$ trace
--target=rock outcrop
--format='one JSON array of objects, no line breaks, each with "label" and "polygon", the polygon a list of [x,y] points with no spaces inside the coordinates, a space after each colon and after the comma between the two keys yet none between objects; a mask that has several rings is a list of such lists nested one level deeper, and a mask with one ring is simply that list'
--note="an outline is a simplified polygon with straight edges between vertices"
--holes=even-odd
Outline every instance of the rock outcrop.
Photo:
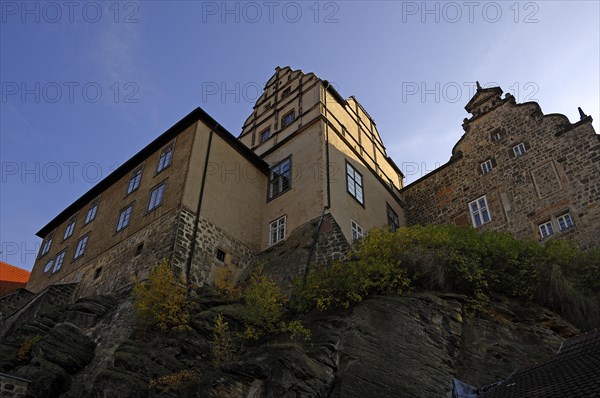
[{"label": "rock outcrop", "polygon": [[[271,336],[246,346],[222,366],[214,366],[212,359],[214,316],[221,313],[233,331],[241,329],[245,317],[238,304],[227,303],[206,294],[196,299],[191,323],[192,331],[171,335],[132,329],[131,302],[125,297],[98,297],[82,299],[51,314],[42,314],[22,327],[0,344],[0,372],[12,374],[31,380],[30,393],[36,397],[121,397],[125,398],[163,396],[192,397],[361,397],[445,397],[450,390],[452,378],[458,378],[474,385],[485,385],[505,377],[516,369],[545,360],[557,351],[563,339],[578,333],[575,328],[558,316],[541,307],[497,298],[486,312],[467,316],[464,296],[427,292],[421,292],[399,297],[373,297],[345,313],[311,313],[303,321],[313,331],[310,342],[301,343],[283,335]],[[194,374],[172,389],[149,388],[150,381],[191,368]],[[25,360],[17,355],[25,337],[39,334],[42,338]]]}]

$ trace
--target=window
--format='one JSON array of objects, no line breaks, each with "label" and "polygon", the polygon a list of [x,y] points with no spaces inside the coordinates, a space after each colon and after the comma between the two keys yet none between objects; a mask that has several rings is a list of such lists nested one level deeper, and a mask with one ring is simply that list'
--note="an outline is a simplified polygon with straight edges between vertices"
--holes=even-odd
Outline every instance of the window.
[{"label": "window", "polygon": [[351,221],[351,225],[352,239],[354,241],[359,239],[363,237],[364,236],[362,227],[355,222],[356,221]]},{"label": "window", "polygon": [[503,135],[501,130],[499,129],[495,129],[491,134],[491,139],[494,143],[495,142],[502,140],[504,136]]},{"label": "window", "polygon": [[51,270],[54,264],[54,260],[52,259],[47,262],[45,267],[44,268],[44,273],[46,273]]},{"label": "window", "polygon": [[267,102],[269,103],[266,103],[264,107],[265,111],[271,109],[272,105],[271,102]]},{"label": "window", "polygon": [[132,211],[133,205],[129,205],[128,207],[122,210],[121,209],[117,226],[117,231],[121,231],[123,229],[128,226],[130,219]]},{"label": "window", "polygon": [[142,251],[143,253],[144,244],[143,242],[137,246],[136,251],[134,256],[136,257],[140,255],[141,255]]},{"label": "window", "polygon": [[51,247],[53,239],[52,237],[49,237],[45,242],[40,253],[40,257],[43,256],[48,253]]},{"label": "window", "polygon": [[53,272],[54,273],[58,272],[61,268],[66,254],[66,250],[64,250],[58,254],[55,261]]},{"label": "window", "polygon": [[216,256],[217,260],[221,261],[225,261],[225,252],[223,250],[219,249],[217,249]]},{"label": "window", "polygon": [[558,223],[560,231],[564,231],[574,226],[572,219],[569,213],[567,213],[557,218]]},{"label": "window", "polygon": [[272,167],[270,171],[269,182],[269,187],[268,198],[271,199],[287,191],[291,188],[291,158],[289,157]]},{"label": "window", "polygon": [[129,183],[128,185],[127,194],[129,194],[138,189],[140,184],[143,168],[139,168],[133,172],[132,173],[130,177]]},{"label": "window", "polygon": [[162,150],[160,156],[159,161],[157,167],[157,173],[161,172],[163,170],[169,166],[170,166],[172,160],[173,148],[173,144],[169,145],[169,146]]},{"label": "window", "polygon": [[553,226],[551,221],[548,221],[544,223],[539,225],[539,229],[541,238],[544,239],[554,234]]},{"label": "window", "polygon": [[94,220],[97,212],[98,204],[96,203],[92,203],[87,213],[86,218],[84,224],[87,224]]},{"label": "window", "polygon": [[73,234],[75,226],[76,220],[76,216],[72,217],[71,218],[68,225],[67,225],[63,239],[64,240],[65,240],[71,236]]},{"label": "window", "polygon": [[269,238],[269,244],[272,245],[284,239],[286,230],[286,216],[283,216],[278,219],[270,223],[269,231],[270,229]]},{"label": "window", "polygon": [[270,137],[270,128],[262,132],[260,136],[260,143],[262,143],[269,139]]},{"label": "window", "polygon": [[283,116],[282,121],[282,127],[286,127],[293,123],[293,122],[295,119],[295,113],[294,109]]},{"label": "window", "polygon": [[96,279],[100,276],[102,269],[102,267],[100,267],[96,269],[94,275],[93,279],[95,280]]},{"label": "window", "polygon": [[388,203],[387,205],[387,213],[388,223],[390,231],[394,232],[395,231],[399,228],[400,224],[399,223],[399,218],[398,216]]},{"label": "window", "polygon": [[493,168],[493,164],[491,158],[480,164],[482,174],[485,174],[490,173]]},{"label": "window", "polygon": [[87,244],[89,236],[87,235],[86,235],[79,240],[75,251],[73,259],[76,259],[80,257],[84,254]]},{"label": "window", "polygon": [[482,225],[491,221],[490,212],[489,214],[487,200],[485,195],[476,200],[469,203],[469,209],[471,214],[472,222],[474,227],[478,227]]},{"label": "window", "polygon": [[284,98],[290,95],[291,93],[291,87],[287,87],[282,93],[282,98]]},{"label": "window", "polygon": [[359,203],[364,205],[363,189],[362,176],[351,164],[347,162],[346,164],[347,176],[347,190]]},{"label": "window", "polygon": [[162,204],[163,196],[165,187],[165,183],[162,183],[151,191],[150,196],[149,204],[148,207],[148,211],[150,211],[154,209]]},{"label": "window", "polygon": [[517,157],[525,154],[526,152],[526,148],[524,143],[519,143],[518,145],[513,147],[513,152],[515,157]]}]

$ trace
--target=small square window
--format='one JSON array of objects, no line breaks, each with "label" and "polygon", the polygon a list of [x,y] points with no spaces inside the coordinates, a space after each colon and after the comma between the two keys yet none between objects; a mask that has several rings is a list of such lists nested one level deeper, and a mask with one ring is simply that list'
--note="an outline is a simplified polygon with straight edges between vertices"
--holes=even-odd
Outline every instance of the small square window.
[{"label": "small square window", "polygon": [[480,165],[482,173],[485,174],[486,174],[492,171],[493,167],[493,164],[491,159],[488,159]]},{"label": "small square window", "polygon": [[151,191],[150,196],[149,204],[148,207],[148,211],[150,211],[154,209],[162,204],[165,187],[165,183],[162,183]]},{"label": "small square window", "polygon": [[97,202],[91,203],[86,216],[84,224],[87,224],[94,220],[96,216],[97,212],[98,206]]},{"label": "small square window", "polygon": [[291,93],[291,87],[287,87],[282,93],[282,98],[284,98],[290,95]]},{"label": "small square window", "polygon": [[219,249],[217,249],[216,256],[217,260],[222,261],[222,262],[225,261],[225,252],[223,250]]},{"label": "small square window", "polygon": [[359,239],[363,237],[364,235],[362,227],[354,221],[351,221],[351,225],[352,239],[354,241]]},{"label": "small square window", "polygon": [[54,273],[58,272],[61,268],[66,254],[66,250],[64,250],[58,254],[55,261],[54,266],[53,273]]},{"label": "small square window", "polygon": [[128,185],[127,194],[129,194],[133,192],[139,188],[141,180],[143,170],[141,167],[132,172]]},{"label": "small square window", "polygon": [[571,217],[569,213],[567,213],[557,218],[557,221],[559,225],[559,229],[560,231],[564,231],[573,227],[574,225]]},{"label": "small square window", "polygon": [[491,134],[491,141],[496,142],[502,140],[504,137],[500,129],[495,129]]},{"label": "small square window", "polygon": [[266,141],[270,138],[270,128],[265,130],[260,134],[260,143],[262,143]]},{"label": "small square window", "polygon": [[346,165],[347,189],[348,193],[356,199],[360,204],[364,205],[363,185],[362,176],[351,164],[347,162]]},{"label": "small square window", "polygon": [[294,109],[283,116],[282,121],[282,126],[285,127],[289,126],[290,125],[294,122],[295,118],[295,113]]},{"label": "small square window", "polygon": [[544,239],[554,234],[553,226],[551,220],[546,222],[539,225],[539,228],[541,239]]},{"label": "small square window", "polygon": [[120,211],[119,218],[117,226],[117,232],[120,231],[128,226],[132,212],[133,205],[129,205],[128,207]]},{"label": "small square window", "polygon": [[171,165],[173,152],[173,144],[170,144],[169,146],[162,150],[159,159],[156,172],[159,173]]},{"label": "small square window", "polygon": [[273,103],[269,102],[265,104],[264,109],[266,110],[270,110],[272,108],[272,104]]},{"label": "small square window", "polygon": [[482,225],[491,221],[491,217],[488,208],[487,200],[485,195],[476,200],[469,203],[469,210],[471,214],[472,224],[476,228]]},{"label": "small square window", "polygon": [[524,143],[519,143],[519,144],[513,147],[513,152],[516,158],[517,157],[524,155],[526,152],[526,148]]},{"label": "small square window", "polygon": [[84,255],[86,249],[89,236],[87,235],[86,235],[79,240],[75,251],[73,259],[76,259]]},{"label": "small square window", "polygon": [[269,230],[269,244],[272,245],[278,242],[283,240],[285,238],[286,228],[286,216],[283,216],[278,219],[270,223]]}]

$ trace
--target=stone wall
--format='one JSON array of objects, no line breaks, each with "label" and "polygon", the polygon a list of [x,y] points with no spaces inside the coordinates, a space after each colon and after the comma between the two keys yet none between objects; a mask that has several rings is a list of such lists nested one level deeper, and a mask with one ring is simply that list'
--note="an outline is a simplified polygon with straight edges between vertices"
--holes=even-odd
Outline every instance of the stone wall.
[{"label": "stone wall", "polygon": [[79,283],[79,288],[75,296],[79,297],[114,292],[134,282],[143,280],[147,278],[150,270],[164,258],[170,259],[173,251],[175,233],[177,226],[179,208],[163,215],[142,229],[133,234],[103,253],[87,262],[71,276],[71,280]]},{"label": "stone wall", "polygon": [[[473,222],[469,210],[469,203],[485,195],[492,221],[479,226],[484,230],[506,231],[521,239],[541,240],[539,225],[549,221],[553,223],[554,237],[564,237],[573,240],[583,247],[600,245],[600,236],[597,232],[600,224],[600,141],[591,124],[591,118],[583,116],[579,122],[571,124],[564,115],[543,115],[538,103],[517,104],[509,94],[503,99],[495,92],[481,103],[487,107],[472,111],[476,115],[464,122],[465,133],[454,149],[451,161],[428,175],[407,186],[403,191],[407,205],[407,224],[453,223],[460,226],[472,226]],[[567,213],[571,215],[575,227],[560,232],[557,218]],[[480,165],[489,158],[494,166],[490,173],[482,173]],[[512,148],[522,142],[527,149],[524,155],[516,156]]]},{"label": "stone wall", "polygon": [[27,393],[28,386],[30,381],[26,379],[2,373],[0,373],[0,396],[3,397],[18,398],[22,398],[26,397]]},{"label": "stone wall", "polygon": [[[257,262],[264,265],[266,274],[277,282],[283,290],[290,293],[293,280],[299,277],[303,277],[306,273],[308,260],[315,238],[320,217],[310,221],[287,236],[285,240],[271,247],[259,254]],[[351,248],[344,236],[341,229],[331,214],[325,214],[319,230],[317,241],[310,264],[311,268],[325,265],[335,260],[344,260]]]},{"label": "stone wall", "polygon": [[36,294],[25,289],[20,289],[8,295],[0,297],[0,321],[9,316],[24,305],[27,302],[32,299]]},{"label": "stone wall", "polygon": [[58,284],[49,286],[15,312],[6,317],[0,324],[0,339],[8,335],[22,324],[34,318],[39,313],[66,304],[73,302],[74,294],[77,284]]},{"label": "stone wall", "polygon": [[[255,261],[255,251],[236,239],[205,217],[201,216],[198,222],[198,227],[195,239],[196,241],[192,263],[190,278],[190,282],[200,285],[213,282],[217,271],[227,267],[232,270],[234,277],[239,277],[248,266]],[[192,245],[194,226],[196,219],[195,212],[183,207],[179,215],[179,221],[175,241],[175,247],[173,251],[172,264],[184,275],[188,258]],[[223,253],[223,259],[216,258],[219,250]]]}]

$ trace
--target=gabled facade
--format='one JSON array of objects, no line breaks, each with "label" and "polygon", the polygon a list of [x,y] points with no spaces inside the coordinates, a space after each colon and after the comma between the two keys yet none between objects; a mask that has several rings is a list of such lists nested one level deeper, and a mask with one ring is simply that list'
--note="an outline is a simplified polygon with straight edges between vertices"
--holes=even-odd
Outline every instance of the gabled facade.
[{"label": "gabled facade", "polygon": [[315,76],[286,68],[277,68],[237,139],[198,107],[63,211],[37,233],[43,240],[27,289],[37,292],[52,284],[78,282],[78,296],[114,291],[135,281],[145,279],[151,267],[165,257],[192,283],[202,284],[211,282],[217,270],[227,266],[238,276],[266,249],[283,243],[295,232],[313,229],[311,222],[327,213],[339,227],[347,242],[358,238],[373,226],[389,225],[395,228],[404,223],[403,202],[399,199],[403,175],[387,155],[372,119],[354,98],[344,100],[329,84]]},{"label": "gabled facade", "polygon": [[472,115],[462,123],[465,133],[454,147],[450,161],[429,174],[405,187],[403,193],[407,206],[407,224],[426,224],[453,223],[460,226],[508,232],[521,239],[545,240],[560,237],[571,239],[583,247],[600,246],[600,141],[591,124],[592,118],[580,112],[581,120],[571,124],[565,115],[555,114],[544,115],[536,102],[517,104],[514,97],[507,93],[503,99],[500,87],[484,89],[479,86],[477,92],[464,109]]}]

